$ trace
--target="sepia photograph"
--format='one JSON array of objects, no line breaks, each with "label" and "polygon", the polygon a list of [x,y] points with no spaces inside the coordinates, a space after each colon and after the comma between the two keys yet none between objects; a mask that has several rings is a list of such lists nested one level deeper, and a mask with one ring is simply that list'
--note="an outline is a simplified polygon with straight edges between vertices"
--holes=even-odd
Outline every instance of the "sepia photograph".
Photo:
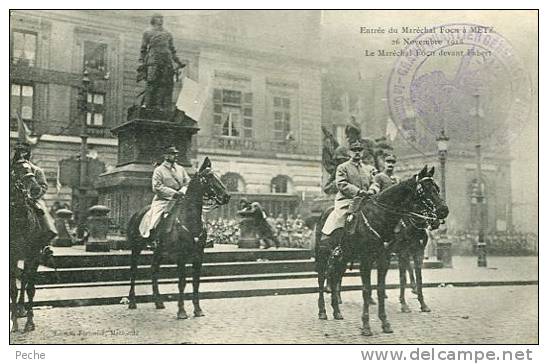
[{"label": "sepia photograph", "polygon": [[[10,9],[9,20],[9,344],[15,349],[25,344],[349,344],[413,344],[416,351],[402,351],[398,360],[423,356],[419,345],[539,344],[539,10],[96,10]],[[529,359],[530,352],[506,345],[497,360]],[[433,352],[430,359],[459,360],[460,352]],[[379,351],[362,349],[360,360],[379,361]]]}]

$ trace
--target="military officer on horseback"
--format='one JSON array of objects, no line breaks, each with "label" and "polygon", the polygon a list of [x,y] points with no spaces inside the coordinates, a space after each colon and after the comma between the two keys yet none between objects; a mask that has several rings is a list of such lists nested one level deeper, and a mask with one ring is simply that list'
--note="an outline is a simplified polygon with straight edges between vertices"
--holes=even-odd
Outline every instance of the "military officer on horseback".
[{"label": "military officer on horseback", "polygon": [[322,229],[323,234],[329,236],[336,230],[344,227],[346,222],[350,225],[349,228],[351,234],[354,224],[354,214],[359,208],[364,199],[379,192],[379,187],[373,178],[376,171],[375,167],[363,163],[363,148],[362,143],[358,140],[350,145],[350,149],[351,159],[341,164],[337,168],[335,181],[338,191],[336,195],[334,209],[327,219]]},{"label": "military officer on horseback", "polygon": [[400,182],[400,178],[395,175],[394,172],[396,161],[396,157],[393,155],[389,155],[385,157],[385,169],[381,172],[375,175],[375,182],[379,185],[380,191],[382,191],[387,188],[391,186]]},{"label": "military officer on horseback", "polygon": [[156,228],[162,216],[169,213],[177,199],[185,195],[190,180],[189,176],[183,167],[176,162],[179,151],[175,147],[171,146],[165,150],[163,163],[156,167],[153,173],[152,182],[152,189],[155,195],[152,201],[150,209],[144,216],[139,226],[139,230],[143,238],[149,238],[152,230]]},{"label": "military officer on horseback", "polygon": [[29,193],[36,209],[39,220],[40,228],[40,232],[37,238],[39,241],[39,245],[44,246],[48,244],[57,234],[53,219],[49,213],[43,197],[47,193],[48,186],[44,171],[30,160],[31,158],[31,145],[25,142],[19,142],[15,147],[15,153],[13,159],[14,163],[22,160],[29,165],[30,169],[34,175],[37,183],[37,187],[30,190]]}]

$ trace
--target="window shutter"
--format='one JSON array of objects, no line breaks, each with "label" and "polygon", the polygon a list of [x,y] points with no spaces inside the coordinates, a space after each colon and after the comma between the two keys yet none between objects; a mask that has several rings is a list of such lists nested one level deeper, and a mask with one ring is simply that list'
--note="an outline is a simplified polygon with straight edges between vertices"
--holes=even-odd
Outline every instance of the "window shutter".
[{"label": "window shutter", "polygon": [[243,129],[243,137],[247,139],[253,139],[253,100],[252,93],[244,93],[242,108],[243,106],[243,123],[242,127]]},{"label": "window shutter", "polygon": [[222,119],[222,89],[214,89],[213,92],[213,135],[221,135]]}]

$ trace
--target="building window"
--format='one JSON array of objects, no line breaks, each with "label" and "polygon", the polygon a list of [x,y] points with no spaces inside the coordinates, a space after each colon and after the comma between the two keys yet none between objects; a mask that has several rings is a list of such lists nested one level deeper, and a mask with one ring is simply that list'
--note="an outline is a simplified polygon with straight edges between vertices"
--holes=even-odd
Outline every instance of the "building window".
[{"label": "building window", "polygon": [[33,119],[33,114],[34,87],[31,85],[25,85],[13,83],[11,86],[11,92],[10,115],[16,118],[18,113],[22,119]]},{"label": "building window", "polygon": [[239,174],[231,172],[229,172],[221,176],[221,180],[226,187],[229,192],[244,192],[245,188],[244,182]]},{"label": "building window", "polygon": [[215,89],[213,97],[214,104],[213,109],[214,124],[216,129],[216,133],[223,136],[234,137],[253,138],[253,126],[252,119],[253,115],[252,104],[252,94],[235,90],[219,89]]},{"label": "building window", "polygon": [[86,115],[86,122],[88,126],[93,126],[102,127],[104,124],[104,104],[105,94],[97,93],[87,92]]},{"label": "building window", "polygon": [[37,34],[35,33],[18,31],[14,31],[13,34],[12,59],[13,63],[16,64],[22,63],[31,66],[35,65],[36,58],[37,38]]},{"label": "building window", "polygon": [[290,191],[290,182],[289,177],[283,175],[279,175],[279,176],[274,177],[271,182],[271,192],[274,193],[289,193]]},{"label": "building window", "polygon": [[99,43],[91,41],[84,41],[84,57],[83,55],[84,62],[84,68],[91,71],[102,72],[106,72],[106,62],[107,44]]},{"label": "building window", "polygon": [[290,123],[291,115],[290,110],[291,106],[290,99],[285,97],[273,97],[273,106],[274,128],[274,140],[279,141],[286,141],[288,136],[290,132]]}]

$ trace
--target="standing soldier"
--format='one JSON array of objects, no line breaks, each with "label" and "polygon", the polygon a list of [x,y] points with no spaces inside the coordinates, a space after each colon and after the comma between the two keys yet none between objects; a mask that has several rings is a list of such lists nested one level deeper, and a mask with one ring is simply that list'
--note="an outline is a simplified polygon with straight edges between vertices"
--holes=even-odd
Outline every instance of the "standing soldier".
[{"label": "standing soldier", "polygon": [[172,63],[174,63],[180,68],[187,66],[181,62],[177,56],[171,33],[163,28],[163,16],[157,13],[151,17],[150,23],[152,28],[144,32],[142,41],[140,59],[141,64],[137,70],[138,74],[137,81],[144,79],[146,84],[142,107],[151,108],[165,109],[170,106],[172,98],[174,82],[173,78],[176,73]]},{"label": "standing soldier", "polygon": [[149,211],[144,215],[139,227],[140,232],[143,238],[149,238],[152,231],[158,224],[162,216],[170,211],[177,199],[185,195],[188,185],[190,181],[190,177],[182,166],[176,163],[176,160],[179,152],[175,147],[171,146],[166,149],[164,156],[164,162],[154,169],[152,180],[152,189],[155,195],[152,201]]}]

